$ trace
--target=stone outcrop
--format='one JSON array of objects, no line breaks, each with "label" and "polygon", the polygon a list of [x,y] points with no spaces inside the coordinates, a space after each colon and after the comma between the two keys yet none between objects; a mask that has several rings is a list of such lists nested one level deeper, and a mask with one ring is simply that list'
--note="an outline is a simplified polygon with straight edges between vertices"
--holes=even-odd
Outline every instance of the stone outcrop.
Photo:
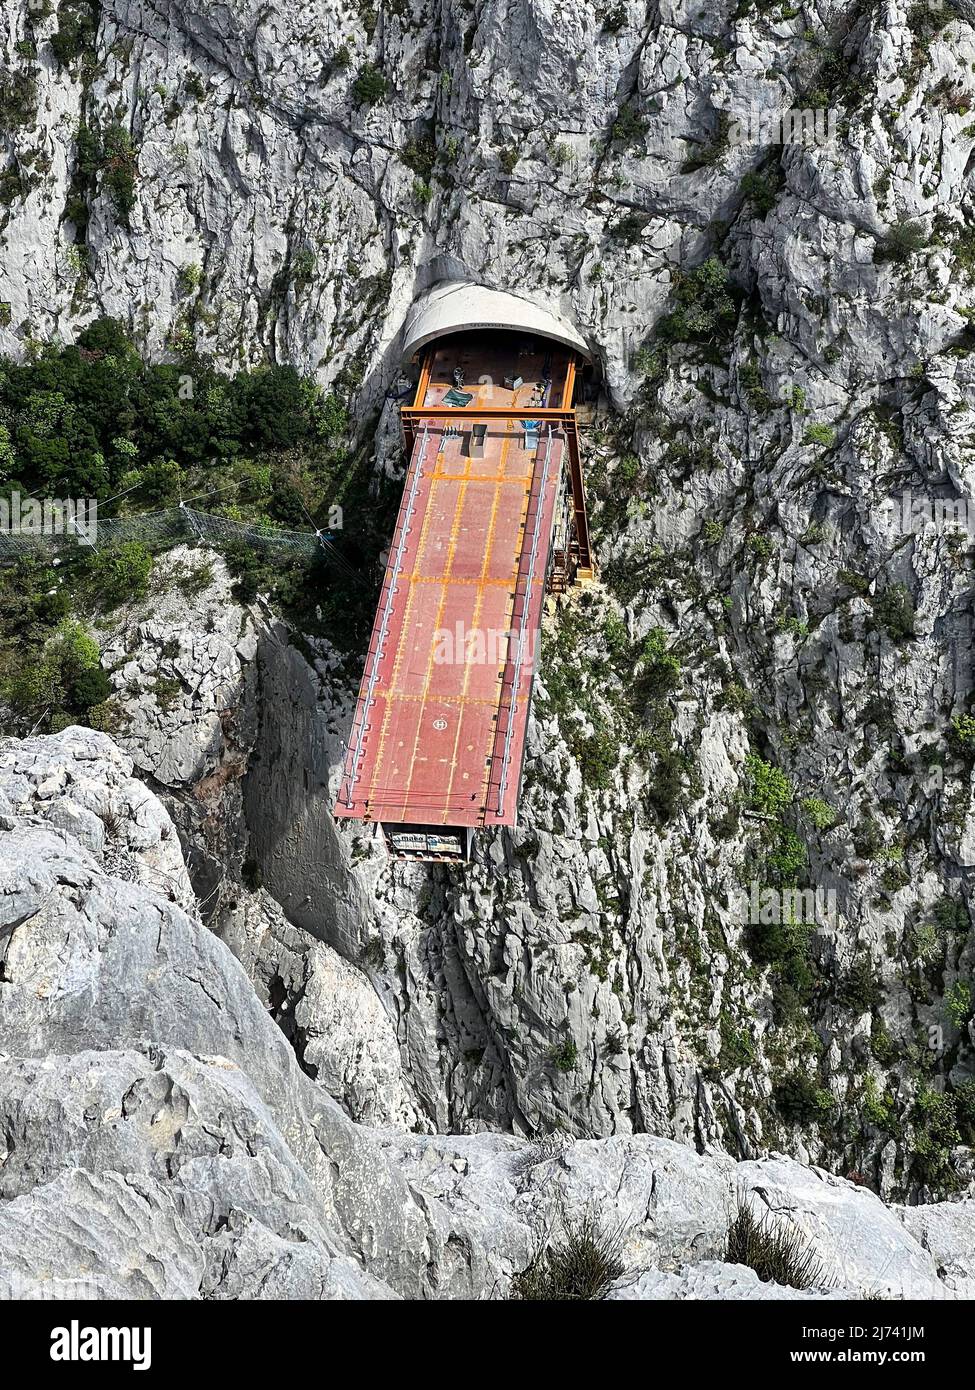
[{"label": "stone outcrop", "polygon": [[[616,1292],[619,1297],[706,1296],[716,1289],[755,1290],[750,1272],[707,1263],[721,1258],[736,1203],[748,1201],[801,1232],[823,1264],[820,1291],[877,1292],[916,1297],[971,1296],[971,1281],[961,1254],[970,1224],[968,1204],[932,1208],[930,1220],[911,1233],[912,1216],[887,1209],[873,1193],[785,1159],[743,1164],[648,1135],[533,1145],[505,1135],[431,1136],[354,1125],[321,1085],[307,1075],[237,959],[197,918],[151,887],[113,876],[72,833],[42,826],[29,813],[8,815],[0,833],[5,882],[31,882],[37,898],[5,893],[0,900],[0,1031],[6,1055],[0,1074],[0,1248],[7,1296],[278,1298],[500,1297],[565,1218],[590,1209],[621,1230],[626,1273]],[[71,729],[7,748],[0,790],[36,765],[67,780],[78,766],[98,764],[110,781],[121,758],[106,735]],[[344,1065],[341,1029],[330,1059],[331,1034],[319,1040],[321,1071]]]},{"label": "stone outcrop", "polygon": [[177,824],[196,892],[208,920],[220,921],[228,893],[231,901],[247,860],[247,837],[242,806],[242,788],[254,742],[256,711],[256,652],[268,625],[259,608],[242,606],[233,599],[231,578],[222,560],[207,549],[178,546],[156,560],[151,597],[127,606],[102,641],[102,659],[116,692],[110,703],[116,717],[115,737],[132,759],[135,772],[157,790]]}]

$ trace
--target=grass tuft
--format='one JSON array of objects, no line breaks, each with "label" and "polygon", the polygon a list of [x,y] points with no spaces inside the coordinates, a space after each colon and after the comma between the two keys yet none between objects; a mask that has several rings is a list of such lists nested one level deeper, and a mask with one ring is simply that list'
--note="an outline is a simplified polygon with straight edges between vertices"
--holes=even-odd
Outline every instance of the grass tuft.
[{"label": "grass tuft", "polygon": [[725,1260],[729,1263],[746,1265],[754,1270],[761,1281],[801,1289],[823,1286],[826,1282],[824,1269],[806,1237],[794,1227],[777,1222],[767,1213],[757,1217],[747,1198],[740,1197],[737,1210],[728,1232]]},{"label": "grass tuft", "polygon": [[588,1208],[576,1216],[562,1215],[560,1235],[552,1238],[526,1269],[514,1278],[510,1298],[525,1301],[602,1301],[611,1286],[625,1271],[621,1256],[624,1233],[622,1227],[607,1227],[594,1210]]}]

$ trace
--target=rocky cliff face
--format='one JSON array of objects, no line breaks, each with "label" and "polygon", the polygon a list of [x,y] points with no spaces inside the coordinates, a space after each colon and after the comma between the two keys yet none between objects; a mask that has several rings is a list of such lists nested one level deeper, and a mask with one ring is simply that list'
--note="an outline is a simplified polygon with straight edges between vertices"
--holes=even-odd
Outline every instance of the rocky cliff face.
[{"label": "rocky cliff face", "polygon": [[[838,5],[789,16],[749,4],[577,5],[569,12],[544,0],[468,6],[225,3],[154,4],[76,0],[37,8],[21,0],[6,9],[3,34],[8,154],[2,214],[9,312],[0,347],[70,330],[102,310],[134,322],[157,354],[187,335],[229,363],[275,356],[332,378],[343,370],[377,390],[405,309],[422,285],[451,272],[562,305],[604,357],[617,398],[632,395],[631,359],[667,303],[675,267],[702,257],[729,225],[742,272],[780,338],[778,365],[788,375],[808,370],[813,409],[837,409],[862,381],[888,381],[951,345],[963,329],[964,289],[952,274],[953,248],[964,229],[971,136],[964,99],[975,49],[965,6]],[[835,141],[817,148],[729,144],[731,123],[794,107],[831,109],[842,127]],[[904,296],[900,269],[872,263],[874,244],[899,220],[938,218],[941,243],[915,267],[915,293]],[[741,182],[771,155],[782,188],[759,228]]]},{"label": "rocky cliff face", "polygon": [[[478,862],[461,872],[389,865],[365,837],[340,833],[328,815],[344,747],[351,692],[335,684],[335,654],[290,646],[283,626],[230,598],[220,561],[207,561],[206,584],[197,588],[194,627],[204,632],[218,619],[250,634],[243,658],[229,643],[223,661],[185,668],[180,698],[161,705],[149,678],[140,695],[126,678],[131,669],[152,670],[186,624],[181,606],[159,627],[164,609],[157,596],[123,614],[106,652],[127,652],[114,666],[123,717],[118,737],[147,774],[155,747],[166,748],[170,771],[182,760],[181,740],[208,726],[212,688],[231,691],[219,736],[183,778],[171,771],[166,792],[191,850],[199,817],[185,808],[216,795],[208,819],[216,826],[239,825],[240,838],[228,859],[214,852],[200,872],[198,891],[212,925],[245,963],[307,1068],[316,1074],[308,1034],[329,1034],[339,1052],[344,1019],[363,1021],[367,1036],[342,1044],[350,1057],[369,1049],[393,1087],[387,1107],[375,1113],[416,1128],[508,1130],[532,1135],[653,1132],[747,1156],[781,1146],[894,1192],[908,1190],[918,1134],[906,1127],[895,1138],[888,1073],[900,1071],[908,1098],[916,1085],[928,1093],[954,1064],[965,1077],[964,1019],[956,1025],[948,1048],[929,1049],[921,1024],[943,1018],[933,1003],[918,1007],[923,971],[913,958],[925,903],[937,923],[946,882],[892,883],[880,855],[875,867],[849,843],[857,825],[810,834],[820,873],[850,896],[814,944],[822,975],[807,1014],[797,1004],[787,1010],[785,966],[755,961],[731,895],[747,873],[762,826],[740,807],[744,751],[749,747],[740,712],[724,707],[721,677],[700,675],[705,699],[681,704],[674,735],[678,750],[695,746],[693,771],[681,770],[684,784],[696,783],[692,806],[678,793],[672,823],[658,830],[649,811],[645,771],[632,763],[619,789],[595,796],[586,789],[544,686],[533,726],[525,830],[486,841]],[[776,1087],[801,1072],[819,1078],[821,1114],[788,1125],[775,1106]],[[941,928],[942,967],[964,980],[971,946],[957,919]],[[200,563],[198,553],[178,552],[161,564],[157,584]],[[362,1008],[333,1011],[330,990],[355,986]],[[605,597],[582,609],[589,633],[603,636]],[[574,653],[552,648],[549,682],[553,689]],[[966,1151],[951,1129],[938,1138],[965,1172]],[[877,964],[861,981],[857,966],[872,949]],[[336,1080],[331,1093],[348,1104],[351,1092]],[[888,833],[895,844],[898,824],[892,811]],[[387,1081],[364,1082],[375,1097]]]},{"label": "rocky cliff face", "polygon": [[[721,1263],[730,1214],[738,1200],[749,1200],[814,1241],[820,1263],[818,1295],[885,1294],[920,1297],[972,1296],[971,1214],[968,1203],[888,1211],[874,1194],[786,1160],[741,1164],[648,1136],[534,1146],[509,1136],[433,1137],[354,1125],[332,1097],[328,1066],[311,1078],[255,993],[244,967],[195,915],[138,876],[157,873],[157,842],[176,838],[163,806],[130,779],[131,764],[106,735],[73,729],[9,746],[0,756],[2,883],[0,887],[0,1033],[9,1052],[0,1075],[0,1292],[8,1296],[275,1298],[500,1297],[558,1222],[560,1211],[594,1207],[624,1231],[625,1274],[614,1287],[618,1297],[804,1296],[755,1281],[750,1270]],[[118,857],[110,844],[58,824],[43,805],[55,780],[73,805],[104,783],[114,794],[112,838],[132,847],[149,807],[160,835]],[[342,1048],[330,1032],[323,1045],[338,1064]],[[39,799],[22,796],[25,780],[41,789]],[[396,1090],[386,1077],[381,1089],[387,1106]]]},{"label": "rocky cliff face", "polygon": [[[709,6],[410,5],[66,4],[53,13],[9,5],[0,29],[8,164],[0,177],[0,349],[19,352],[107,311],[129,321],[155,356],[197,345],[228,365],[269,357],[298,364],[355,396],[363,419],[398,364],[396,335],[415,292],[442,275],[462,275],[557,305],[584,331],[604,369],[608,400],[586,444],[602,581],[549,615],[519,831],[487,837],[464,873],[388,866],[327,815],[355,691],[326,641],[297,647],[270,614],[234,604],[218,563],[185,595],[162,569],[152,605],[126,612],[106,651],[121,713],[117,738],[177,825],[203,917],[232,948],[307,1076],[362,1122],[473,1133],[471,1151],[510,1151],[477,1131],[614,1139],[599,1152],[641,1150],[648,1133],[752,1161],[777,1148],[900,1198],[935,1197],[972,1184],[973,1085],[971,872],[973,868],[971,602],[973,471],[972,17],[965,5]],[[760,936],[742,921],[738,889],[799,880],[835,894],[836,911],[812,932]],[[734,143],[733,121],[792,105],[832,112],[836,133],[821,144]],[[958,512],[961,525],[919,524],[905,498]],[[756,794],[752,757],[781,772],[787,792]],[[60,807],[51,826],[98,853]],[[362,1004],[334,1021],[334,1000],[349,989]],[[24,806],[48,801],[25,783]]]}]

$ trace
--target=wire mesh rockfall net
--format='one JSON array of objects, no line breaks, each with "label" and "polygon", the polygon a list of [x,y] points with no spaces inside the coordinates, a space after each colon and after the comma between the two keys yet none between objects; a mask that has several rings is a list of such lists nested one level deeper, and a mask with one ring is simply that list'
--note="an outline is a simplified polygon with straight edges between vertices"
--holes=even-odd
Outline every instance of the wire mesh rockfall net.
[{"label": "wire mesh rockfall net", "polygon": [[70,526],[61,534],[42,534],[0,531],[0,563],[16,561],[29,553],[44,555],[56,554],[66,546],[91,545],[98,550],[135,539],[149,545],[167,545],[187,540],[218,548],[236,540],[267,551],[284,550],[312,555],[321,543],[315,532],[292,531],[269,522],[243,522],[183,506],[117,518],[98,519],[95,534],[88,539],[73,532]]}]

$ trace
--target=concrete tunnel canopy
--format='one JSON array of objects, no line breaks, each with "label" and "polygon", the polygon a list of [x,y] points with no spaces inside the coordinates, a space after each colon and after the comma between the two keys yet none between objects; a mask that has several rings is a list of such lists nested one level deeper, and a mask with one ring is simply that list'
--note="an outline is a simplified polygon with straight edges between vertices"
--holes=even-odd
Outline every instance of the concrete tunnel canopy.
[{"label": "concrete tunnel canopy", "polygon": [[403,358],[408,359],[430,342],[452,333],[492,329],[505,329],[545,337],[575,350],[590,361],[591,354],[585,342],[573,326],[562,317],[514,294],[490,289],[468,282],[447,282],[435,286],[416,301],[407,314],[403,334]]}]

